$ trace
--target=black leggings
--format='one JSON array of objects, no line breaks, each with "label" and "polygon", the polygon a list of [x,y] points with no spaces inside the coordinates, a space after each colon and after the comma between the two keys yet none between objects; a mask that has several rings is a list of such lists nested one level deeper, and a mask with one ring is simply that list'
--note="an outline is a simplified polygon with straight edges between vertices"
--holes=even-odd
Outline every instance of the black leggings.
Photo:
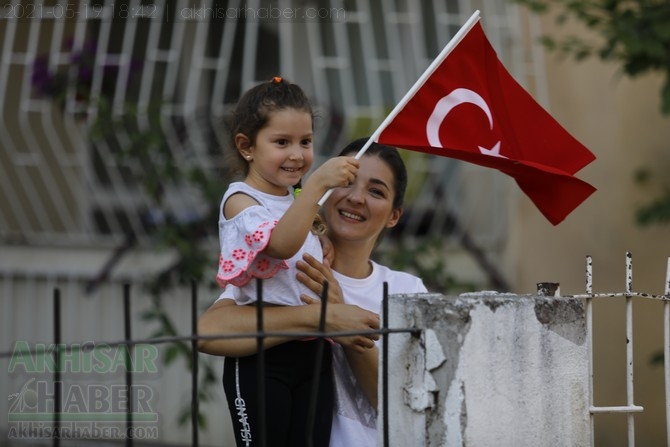
[{"label": "black leggings", "polygon": [[[267,447],[299,447],[312,445],[314,447],[328,447],[332,422],[333,402],[333,379],[331,345],[323,339],[307,341],[293,341],[265,350],[265,438]],[[249,447],[259,445],[258,397],[257,388],[257,355],[245,357],[226,357],[224,365],[223,384],[233,424],[237,447]],[[307,425],[309,421],[309,407],[313,383],[318,378],[318,395],[314,416],[313,436],[311,445],[307,440]],[[318,345],[323,344],[323,354],[318,377],[314,376]]]}]

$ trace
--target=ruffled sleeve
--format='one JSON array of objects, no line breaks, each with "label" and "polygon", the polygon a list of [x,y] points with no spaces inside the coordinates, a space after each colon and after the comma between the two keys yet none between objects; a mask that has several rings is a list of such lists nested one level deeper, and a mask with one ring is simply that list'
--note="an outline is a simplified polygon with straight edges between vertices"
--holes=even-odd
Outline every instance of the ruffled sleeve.
[{"label": "ruffled sleeve", "polygon": [[240,287],[245,285],[254,277],[265,279],[272,277],[280,270],[289,268],[285,260],[273,258],[262,252],[269,242],[271,233],[278,221],[262,206],[251,206],[230,220],[219,222],[219,237],[221,249],[217,277],[218,284],[222,287],[231,284]]}]

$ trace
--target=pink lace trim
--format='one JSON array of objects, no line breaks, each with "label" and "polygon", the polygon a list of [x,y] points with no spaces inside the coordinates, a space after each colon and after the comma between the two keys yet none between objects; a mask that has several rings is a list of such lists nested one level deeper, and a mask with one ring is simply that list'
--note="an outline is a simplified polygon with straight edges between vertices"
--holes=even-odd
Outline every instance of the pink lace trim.
[{"label": "pink lace trim", "polygon": [[244,245],[235,247],[225,256],[221,253],[219,261],[219,266],[216,280],[221,287],[231,284],[240,287],[245,285],[253,278],[259,278],[266,279],[274,276],[279,270],[288,269],[288,265],[285,260],[272,258],[262,252],[269,242],[272,229],[277,225],[277,219],[273,222],[264,222],[254,231],[244,236]]}]

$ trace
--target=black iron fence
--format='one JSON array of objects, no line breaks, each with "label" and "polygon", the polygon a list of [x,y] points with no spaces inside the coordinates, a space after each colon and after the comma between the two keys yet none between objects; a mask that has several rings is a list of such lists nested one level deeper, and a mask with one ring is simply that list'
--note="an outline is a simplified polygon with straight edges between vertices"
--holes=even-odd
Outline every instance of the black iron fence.
[{"label": "black iron fence", "polygon": [[[379,402],[382,417],[377,426],[382,433],[383,445],[389,446],[388,395],[388,337],[390,333],[403,332],[419,334],[421,329],[412,328],[394,329],[388,328],[388,285],[384,282],[383,289],[382,314],[382,327],[378,330],[359,332],[325,332],[327,302],[328,284],[324,283],[319,325],[317,332],[272,332],[264,330],[263,306],[257,305],[257,331],[253,333],[198,335],[198,288],[196,282],[191,282],[190,305],[191,334],[186,335],[170,336],[134,339],[132,335],[131,312],[131,286],[127,283],[123,285],[123,325],[124,339],[112,341],[99,341],[66,344],[62,343],[61,290],[57,286],[53,291],[53,338],[54,348],[51,353],[54,367],[52,376],[53,396],[53,409],[50,422],[52,446],[58,447],[63,439],[61,435],[63,413],[63,382],[65,371],[62,364],[63,355],[74,350],[93,349],[99,344],[109,348],[123,347],[125,358],[125,390],[128,396],[132,395],[135,370],[132,365],[134,348],[138,345],[158,345],[185,342],[191,342],[191,415],[190,422],[192,434],[191,443],[194,447],[199,445],[199,362],[198,339],[208,339],[256,338],[258,347],[258,358],[257,383],[260,426],[258,446],[267,446],[264,427],[265,395],[264,385],[265,367],[263,346],[265,338],[276,336],[302,338],[318,338],[323,340],[327,337],[337,337],[368,334],[379,334],[382,340],[381,379],[381,394]],[[129,398],[125,407],[125,431],[122,437],[126,446],[133,446],[135,442],[135,410],[133,406],[133,399]],[[31,356],[44,354],[43,349],[29,348],[0,352],[0,358],[10,358],[14,356]],[[315,415],[317,382],[312,389],[308,414]],[[315,359],[315,376],[317,378],[323,354],[323,343]],[[311,439],[314,420],[310,419],[306,424],[307,439]],[[259,293],[258,302],[262,304],[262,293]]]}]

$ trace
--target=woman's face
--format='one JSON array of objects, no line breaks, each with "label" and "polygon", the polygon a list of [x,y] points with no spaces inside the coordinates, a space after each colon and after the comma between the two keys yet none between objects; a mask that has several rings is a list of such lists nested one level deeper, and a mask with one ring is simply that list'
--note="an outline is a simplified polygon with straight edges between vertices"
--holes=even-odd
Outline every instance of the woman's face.
[{"label": "woman's face", "polygon": [[364,155],[360,160],[360,167],[355,181],[349,186],[334,189],[323,209],[324,217],[329,229],[329,236],[334,242],[341,241],[364,241],[371,242],[372,248],[380,233],[385,229],[396,225],[402,213],[401,209],[393,210],[393,200],[395,195],[393,170],[381,159],[373,155]]}]

